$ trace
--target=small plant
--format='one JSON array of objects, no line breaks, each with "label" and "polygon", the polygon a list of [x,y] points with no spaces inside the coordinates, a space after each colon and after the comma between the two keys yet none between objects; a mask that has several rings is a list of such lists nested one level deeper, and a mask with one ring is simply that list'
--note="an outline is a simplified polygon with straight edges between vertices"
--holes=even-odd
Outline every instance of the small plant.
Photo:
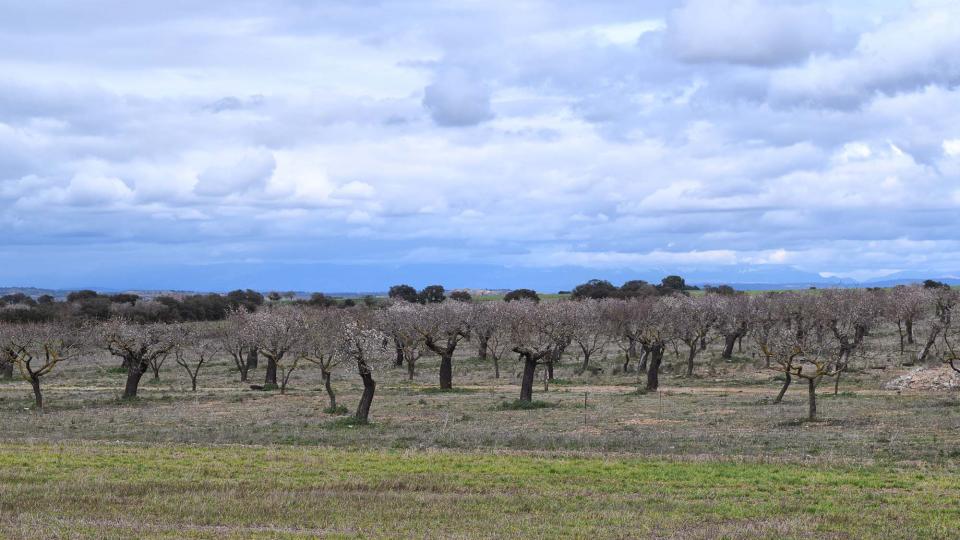
[{"label": "small plant", "polygon": [[501,403],[498,408],[501,410],[528,410],[550,408],[557,406],[557,404],[555,403],[537,400],[528,401],[516,399],[518,400],[509,401]]},{"label": "small plant", "polygon": [[338,405],[334,407],[327,407],[322,411],[326,414],[339,415],[344,415],[348,413],[348,408],[342,405]]}]

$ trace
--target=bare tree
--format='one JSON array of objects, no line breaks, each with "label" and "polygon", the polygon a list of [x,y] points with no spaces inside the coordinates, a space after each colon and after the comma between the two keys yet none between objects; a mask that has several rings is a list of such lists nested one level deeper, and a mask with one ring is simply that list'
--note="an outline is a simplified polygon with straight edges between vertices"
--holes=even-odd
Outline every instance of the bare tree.
[{"label": "bare tree", "polygon": [[[642,303],[634,299],[618,300],[611,299],[604,302],[604,317],[609,322],[611,335],[624,355],[622,370],[625,373],[629,371],[631,362],[638,359],[638,352],[639,336],[641,329],[639,325],[641,319],[639,311],[642,307]],[[643,369],[639,364],[637,369]]]},{"label": "bare tree", "polygon": [[874,292],[861,289],[823,290],[818,297],[819,313],[817,314],[818,324],[829,330],[829,334],[834,338],[833,352],[836,357],[834,368],[835,374],[834,394],[837,394],[842,373],[848,369],[852,355],[862,349],[864,339],[880,314],[882,297]]},{"label": "bare tree", "polygon": [[716,324],[717,330],[723,338],[724,345],[720,358],[731,359],[734,347],[738,340],[748,333],[750,318],[750,300],[748,296],[741,294],[717,297]]},{"label": "bare tree", "polygon": [[452,359],[457,346],[461,340],[468,336],[470,317],[472,305],[461,302],[445,302],[424,305],[417,313],[415,324],[416,329],[423,339],[424,345],[441,358],[439,378],[440,388],[447,390],[452,388]]},{"label": "bare tree", "polygon": [[389,338],[380,328],[381,322],[376,315],[368,310],[349,310],[337,340],[337,353],[345,359],[356,363],[357,369],[363,383],[363,392],[355,415],[356,419],[362,422],[368,421],[370,409],[374,398],[376,383],[373,377],[373,371],[387,355],[387,348],[384,343],[389,343]]},{"label": "bare tree", "polygon": [[[305,335],[305,323],[302,311],[292,306],[272,306],[250,314],[250,319],[253,338],[259,351],[267,360],[264,389],[274,389],[279,388],[277,374],[279,365],[284,362],[285,356],[292,350],[299,346]],[[286,371],[292,366],[296,367],[292,361],[284,364]]]},{"label": "bare tree", "polygon": [[836,375],[836,359],[833,355],[825,354],[813,332],[798,332],[796,328],[792,328],[783,321],[773,328],[761,350],[762,354],[769,358],[772,366],[776,369],[790,375],[807,381],[809,410],[808,419],[815,420],[817,411],[816,398],[816,386],[822,378]]},{"label": "bare tree", "polygon": [[221,350],[221,337],[222,327],[213,326],[205,329],[201,327],[181,323],[174,326],[172,331],[175,344],[173,352],[176,363],[187,373],[191,383],[191,390],[197,392],[197,382],[200,370],[206,364]]},{"label": "bare tree", "polygon": [[663,358],[664,352],[667,342],[671,339],[674,326],[671,321],[670,307],[667,303],[668,298],[656,299],[642,298],[635,301],[640,302],[637,314],[640,329],[639,340],[644,350],[644,355],[649,358],[646,372],[647,376],[646,387],[647,391],[657,390],[659,386],[659,373]]},{"label": "bare tree", "polygon": [[957,302],[957,292],[948,288],[937,288],[935,289],[928,289],[930,298],[933,304],[934,310],[934,316],[932,319],[926,342],[917,355],[917,363],[923,363],[926,359],[935,344],[937,339],[944,330],[950,327],[952,318],[952,311]]},{"label": "bare tree", "polygon": [[494,367],[494,377],[500,379],[500,361],[511,348],[509,321],[508,317],[511,308],[504,302],[484,302],[477,305],[474,310],[471,325],[474,335],[482,336],[483,343],[482,348],[483,354],[482,359],[491,359]]},{"label": "bare tree", "polygon": [[381,319],[384,331],[391,335],[396,352],[402,360],[399,364],[406,363],[409,380],[413,380],[416,373],[416,362],[422,356],[425,345],[425,339],[418,329],[417,323],[422,311],[432,308],[422,306],[417,304],[403,303],[398,303],[391,306],[382,313]]},{"label": "bare tree", "polygon": [[887,298],[888,302],[888,316],[895,321],[898,330],[900,355],[904,354],[905,344],[914,344],[914,324],[926,315],[931,301],[929,291],[919,286],[899,285],[890,290]]},{"label": "bare tree", "polygon": [[693,376],[695,358],[699,351],[703,349],[711,329],[717,318],[717,298],[714,294],[697,297],[677,295],[666,299],[670,311],[674,337],[682,342],[688,347],[687,364],[687,377]]},{"label": "bare tree", "polygon": [[305,360],[318,366],[321,371],[321,375],[325,390],[328,396],[329,405],[326,411],[332,413],[337,412],[336,396],[332,384],[332,370],[345,359],[338,349],[339,341],[344,333],[343,325],[347,322],[347,318],[341,310],[325,309],[308,311],[305,315],[306,336],[302,344],[301,354]]},{"label": "bare tree", "polygon": [[584,299],[584,300],[563,302],[563,312],[556,314],[571,318],[572,336],[573,342],[577,344],[582,354],[582,363],[578,370],[579,375],[583,373],[588,369],[590,360],[594,354],[602,351],[609,342],[611,326],[606,316],[604,301]]},{"label": "bare tree", "polygon": [[230,311],[222,325],[222,330],[217,334],[222,349],[229,354],[240,374],[240,382],[248,382],[249,370],[256,367],[257,347],[250,312],[241,306]]},{"label": "bare tree", "polygon": [[507,318],[509,322],[510,336],[513,351],[519,354],[519,359],[524,363],[520,392],[520,401],[531,402],[536,369],[537,365],[550,357],[555,343],[554,336],[550,334],[551,315],[548,310],[533,302],[525,301],[515,301],[508,304]]},{"label": "bare tree", "polygon": [[155,359],[170,352],[176,343],[167,325],[161,324],[133,324],[122,318],[114,318],[104,324],[101,328],[100,342],[113,355],[121,358],[127,370],[127,377],[123,395],[124,399],[136,398],[141,378]]},{"label": "bare tree", "polygon": [[18,369],[23,379],[30,384],[34,394],[35,407],[43,412],[44,404],[41,388],[41,379],[52,371],[61,362],[78,354],[84,344],[84,334],[83,329],[64,324],[52,323],[32,323],[34,324],[3,325],[0,329],[0,345]]}]

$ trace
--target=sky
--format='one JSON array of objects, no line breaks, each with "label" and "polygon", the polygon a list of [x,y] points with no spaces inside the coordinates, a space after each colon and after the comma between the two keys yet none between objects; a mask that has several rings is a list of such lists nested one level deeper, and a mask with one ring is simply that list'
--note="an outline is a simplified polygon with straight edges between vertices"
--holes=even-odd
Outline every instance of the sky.
[{"label": "sky", "polygon": [[151,288],[226,290],[238,287],[332,291],[377,291],[403,281],[417,286],[566,288],[593,277],[621,280],[677,273],[701,280],[741,282],[834,278],[869,280],[891,275],[947,276],[960,274],[960,4],[951,0],[854,0],[440,1],[175,0],[134,2],[117,0],[0,0],[0,286]]}]

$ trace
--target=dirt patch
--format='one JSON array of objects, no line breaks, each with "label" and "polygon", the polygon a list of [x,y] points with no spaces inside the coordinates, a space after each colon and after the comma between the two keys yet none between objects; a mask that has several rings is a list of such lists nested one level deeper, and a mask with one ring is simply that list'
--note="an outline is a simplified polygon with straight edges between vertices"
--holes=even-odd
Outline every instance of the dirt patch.
[{"label": "dirt patch", "polygon": [[935,367],[918,367],[886,383],[883,387],[889,390],[951,390],[960,388],[960,374],[945,365]]},{"label": "dirt patch", "polygon": [[621,423],[625,425],[642,426],[679,424],[683,421],[676,420],[653,418],[636,418],[625,420]]}]

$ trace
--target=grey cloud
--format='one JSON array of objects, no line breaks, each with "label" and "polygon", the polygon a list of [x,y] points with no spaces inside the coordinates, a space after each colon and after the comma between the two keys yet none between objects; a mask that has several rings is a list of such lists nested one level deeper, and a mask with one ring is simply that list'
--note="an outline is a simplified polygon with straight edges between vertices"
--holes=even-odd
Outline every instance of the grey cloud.
[{"label": "grey cloud", "polygon": [[668,29],[668,42],[672,51],[681,59],[688,62],[722,62],[766,66],[795,62],[807,58],[811,53],[830,48],[834,42],[832,18],[822,6],[765,0],[688,0],[685,5],[670,14]]},{"label": "grey cloud", "polygon": [[440,74],[435,81],[424,89],[423,105],[429,112],[432,119],[440,126],[453,127],[476,125],[492,118],[493,114],[491,107],[491,92],[482,81],[468,75],[462,70],[456,69],[446,71]]}]

